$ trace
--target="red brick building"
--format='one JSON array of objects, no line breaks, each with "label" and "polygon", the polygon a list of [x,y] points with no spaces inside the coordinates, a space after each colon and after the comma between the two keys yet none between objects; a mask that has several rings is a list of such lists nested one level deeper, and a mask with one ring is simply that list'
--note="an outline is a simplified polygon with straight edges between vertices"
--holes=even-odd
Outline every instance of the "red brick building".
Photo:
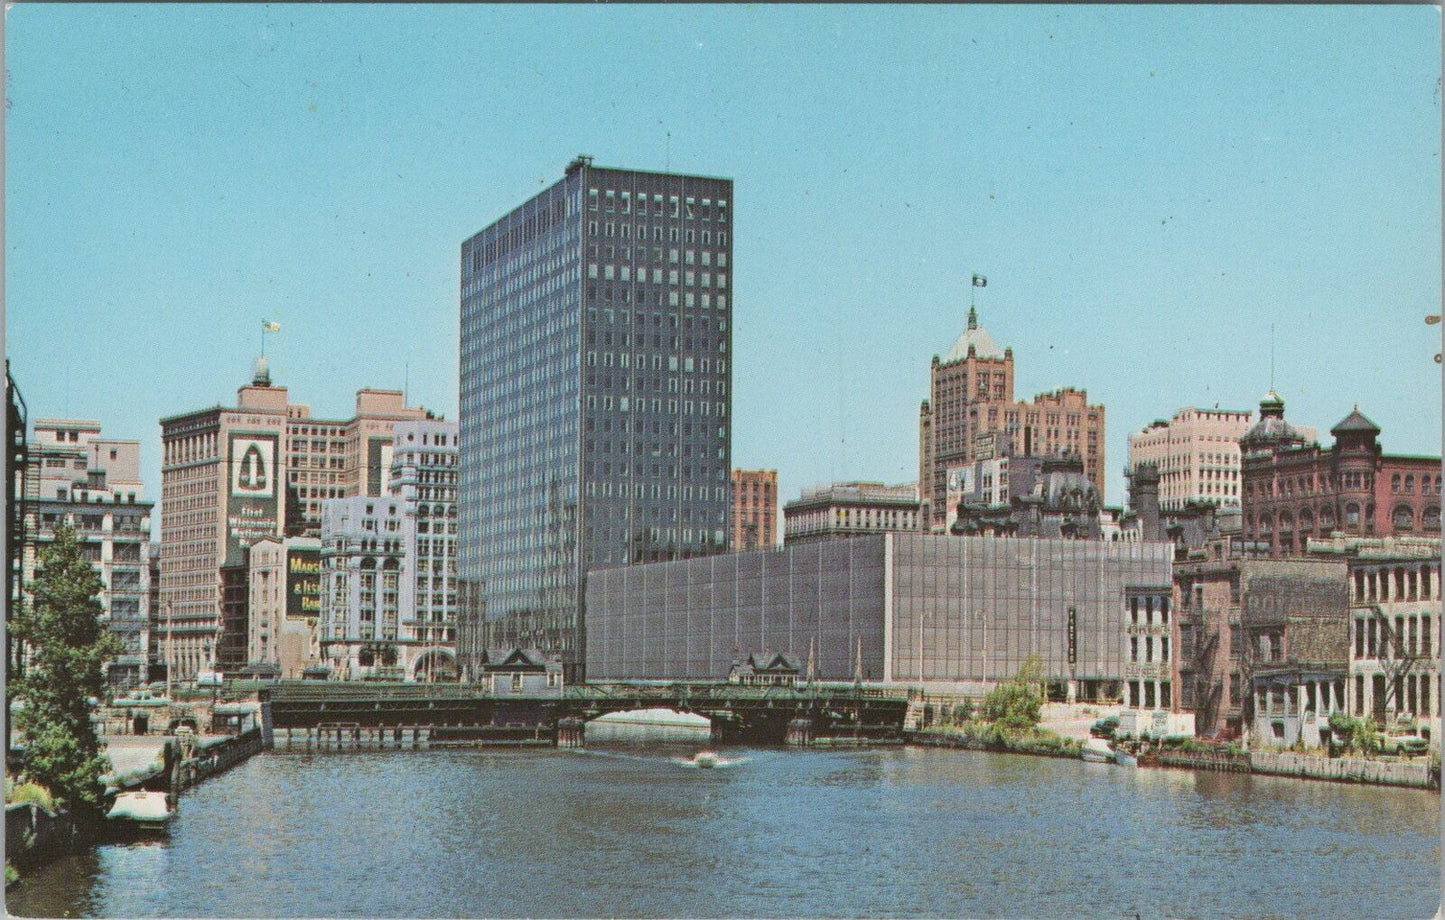
[{"label": "red brick building", "polygon": [[1014,360],[1011,348],[1001,349],[979,323],[976,309],[969,309],[966,328],[944,358],[933,357],[930,373],[930,398],[921,402],[919,422],[921,530],[943,532],[948,518],[947,487],[948,469],[1007,453],[1016,457],[1053,457],[1072,453],[1083,459],[1084,471],[1102,499],[1105,493],[1105,408],[1089,404],[1086,390],[1069,387],[1037,395],[1032,402],[1014,400]]},{"label": "red brick building", "polygon": [[1336,442],[1328,448],[1309,441],[1283,418],[1284,402],[1271,391],[1260,404],[1260,419],[1241,439],[1242,521],[1245,540],[1268,544],[1271,557],[1303,556],[1310,538],[1326,538],[1334,534],[1366,536],[1435,535],[1440,534],[1441,458],[1384,454],[1377,440],[1381,430],[1356,409],[1330,430]]},{"label": "red brick building", "polygon": [[732,474],[732,528],[730,549],[735,552],[774,546],[777,542],[777,511],[778,507],[777,474],[776,470],[745,470],[733,469]]}]

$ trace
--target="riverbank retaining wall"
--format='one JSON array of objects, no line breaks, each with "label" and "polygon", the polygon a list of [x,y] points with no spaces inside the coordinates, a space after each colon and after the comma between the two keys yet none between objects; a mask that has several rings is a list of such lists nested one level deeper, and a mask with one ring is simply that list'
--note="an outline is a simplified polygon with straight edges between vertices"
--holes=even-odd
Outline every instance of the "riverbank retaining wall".
[{"label": "riverbank retaining wall", "polygon": [[190,757],[181,763],[177,776],[175,793],[196,785],[205,779],[218,774],[261,751],[264,745],[262,729],[256,728],[235,736],[226,737],[198,745]]},{"label": "riverbank retaining wall", "polygon": [[6,805],[6,836],[5,851],[8,860],[22,867],[36,864],[68,852],[75,839],[75,825],[67,812],[53,813],[33,802],[25,802]]},{"label": "riverbank retaining wall", "polygon": [[1350,782],[1439,789],[1439,779],[1427,761],[1384,761],[1345,757],[1331,758],[1284,752],[1251,751],[1249,755],[1252,771],[1258,773]]}]

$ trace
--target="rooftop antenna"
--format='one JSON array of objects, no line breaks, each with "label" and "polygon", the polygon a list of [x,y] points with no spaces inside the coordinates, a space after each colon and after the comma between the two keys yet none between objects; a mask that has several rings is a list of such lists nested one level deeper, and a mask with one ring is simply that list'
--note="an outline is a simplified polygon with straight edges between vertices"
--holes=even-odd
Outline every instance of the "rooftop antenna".
[{"label": "rooftop antenna", "polygon": [[671,132],[667,130],[666,135],[665,160],[665,171],[670,171],[670,142]]},{"label": "rooftop antenna", "polygon": [[409,354],[404,363],[404,381],[403,402],[403,406],[407,405],[409,389]]},{"label": "rooftop antenna", "polygon": [[1271,330],[1270,370],[1270,391],[1273,392],[1275,388],[1275,324],[1271,323]]}]

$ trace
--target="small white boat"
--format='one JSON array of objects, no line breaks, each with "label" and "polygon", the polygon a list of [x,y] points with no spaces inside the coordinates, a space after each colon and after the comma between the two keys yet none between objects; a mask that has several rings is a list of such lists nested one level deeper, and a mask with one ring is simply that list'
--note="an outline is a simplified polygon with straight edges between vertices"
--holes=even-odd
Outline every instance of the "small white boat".
[{"label": "small white boat", "polygon": [[1084,743],[1081,754],[1083,760],[1090,762],[1106,763],[1115,761],[1115,752],[1104,738],[1090,737]]},{"label": "small white boat", "polygon": [[706,769],[716,767],[719,761],[718,753],[711,751],[699,751],[692,759],[692,763],[697,767]]},{"label": "small white boat", "polygon": [[175,816],[175,811],[170,808],[167,794],[163,792],[147,791],[132,791],[118,794],[112,807],[106,816],[108,820],[129,822],[131,826],[137,829],[158,831],[163,830]]}]

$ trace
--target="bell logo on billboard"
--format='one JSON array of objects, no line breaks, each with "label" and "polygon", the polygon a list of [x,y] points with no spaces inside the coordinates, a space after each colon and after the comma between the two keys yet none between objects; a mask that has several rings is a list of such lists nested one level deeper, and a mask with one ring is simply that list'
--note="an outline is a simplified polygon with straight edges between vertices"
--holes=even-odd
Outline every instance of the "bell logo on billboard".
[{"label": "bell logo on billboard", "polygon": [[271,439],[235,438],[232,443],[232,474],[231,495],[243,497],[271,497],[275,496],[274,467],[275,441]]}]

